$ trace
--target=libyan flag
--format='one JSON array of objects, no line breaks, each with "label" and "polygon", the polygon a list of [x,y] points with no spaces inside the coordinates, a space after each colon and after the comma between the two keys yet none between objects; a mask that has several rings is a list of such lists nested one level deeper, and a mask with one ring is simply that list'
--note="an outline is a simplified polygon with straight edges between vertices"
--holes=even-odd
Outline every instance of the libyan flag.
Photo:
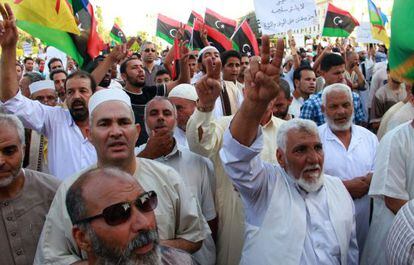
[{"label": "libyan flag", "polygon": [[226,37],[230,38],[233,34],[237,25],[237,21],[224,17],[210,9],[206,8],[205,16],[204,20],[206,25],[220,32],[226,36]]},{"label": "libyan flag", "polygon": [[414,17],[414,2],[411,0],[394,0],[393,11],[392,9],[391,32],[391,43],[389,53],[389,63],[391,76],[395,78],[401,78],[411,83],[414,82],[414,32],[412,28],[412,20]]},{"label": "libyan flag", "polygon": [[192,11],[188,20],[187,24],[192,27],[193,27],[194,21],[196,19],[202,22],[204,22],[204,20],[202,16],[198,13],[194,11]]},{"label": "libyan flag", "polygon": [[247,21],[245,20],[240,26],[234,35],[232,41],[233,39],[233,45],[235,49],[236,50],[249,56],[259,55],[259,49],[257,40]]},{"label": "libyan flag", "polygon": [[204,47],[202,43],[200,33],[203,29],[207,30],[207,39],[210,44],[218,49],[220,53],[224,51],[233,49],[233,42],[223,34],[215,29],[209,26],[204,24],[196,19],[194,24],[193,33],[193,49],[200,49]]},{"label": "libyan flag", "polygon": [[358,21],[348,12],[344,10],[338,8],[329,3],[324,26],[322,36],[333,37],[347,37],[351,34],[355,27],[359,25]]},{"label": "libyan flag", "polygon": [[125,35],[119,26],[115,23],[113,26],[111,31],[110,34],[111,39],[112,39],[118,44],[122,44],[127,42]]},{"label": "libyan flag", "polygon": [[184,26],[185,36],[185,40],[190,40],[191,34],[191,27],[187,25],[184,25],[178,21],[175,20],[165,16],[161,14],[158,14],[157,24],[156,31],[156,36],[157,36],[163,39],[168,42],[168,43],[173,45],[175,36],[182,25]]}]

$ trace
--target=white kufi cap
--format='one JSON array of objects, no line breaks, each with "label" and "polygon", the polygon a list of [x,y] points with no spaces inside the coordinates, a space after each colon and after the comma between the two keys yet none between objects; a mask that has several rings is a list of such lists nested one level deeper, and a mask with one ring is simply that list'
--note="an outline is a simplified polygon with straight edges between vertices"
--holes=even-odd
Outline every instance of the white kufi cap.
[{"label": "white kufi cap", "polygon": [[40,80],[42,81],[37,81],[30,84],[29,87],[30,93],[32,94],[42,90],[50,89],[55,90],[54,82],[50,80]]},{"label": "white kufi cap", "polygon": [[120,89],[113,89],[109,88],[107,89],[103,89],[96,92],[90,97],[88,108],[89,108],[89,115],[91,115],[94,109],[102,103],[109,101],[119,101],[123,102],[129,106],[130,108],[131,106],[131,102],[130,98],[126,92],[124,90]]},{"label": "white kufi cap", "polygon": [[197,101],[198,97],[196,90],[194,86],[189,84],[182,84],[178,85],[171,90],[168,96],[168,98],[174,97],[179,98],[187,99],[193,101]]}]

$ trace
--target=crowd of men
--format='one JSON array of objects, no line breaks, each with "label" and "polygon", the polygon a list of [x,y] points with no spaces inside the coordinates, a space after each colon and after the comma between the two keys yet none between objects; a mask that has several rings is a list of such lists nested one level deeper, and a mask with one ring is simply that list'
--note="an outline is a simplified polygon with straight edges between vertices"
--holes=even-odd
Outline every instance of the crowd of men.
[{"label": "crowd of men", "polygon": [[[178,48],[165,51],[158,57],[158,47],[152,42],[142,42],[140,53],[131,53],[128,49],[131,43],[115,46],[108,55],[97,56],[87,71],[81,71],[71,59],[65,67],[60,58],[51,58],[47,65],[50,75],[44,76],[45,60],[26,58],[21,63],[16,60],[17,30],[13,13],[8,5],[0,4],[3,20],[0,24],[0,238],[0,264],[198,264],[202,265],[275,264],[414,264],[414,226],[413,202],[414,196],[414,104],[412,84],[390,77],[385,46],[311,45],[297,47],[294,39],[290,37],[286,48],[282,38],[271,44],[268,36],[262,36],[260,56],[250,56],[231,50],[220,53],[216,47],[207,44],[203,49],[191,51],[183,42]],[[178,49],[180,59],[174,62],[174,54]]]}]

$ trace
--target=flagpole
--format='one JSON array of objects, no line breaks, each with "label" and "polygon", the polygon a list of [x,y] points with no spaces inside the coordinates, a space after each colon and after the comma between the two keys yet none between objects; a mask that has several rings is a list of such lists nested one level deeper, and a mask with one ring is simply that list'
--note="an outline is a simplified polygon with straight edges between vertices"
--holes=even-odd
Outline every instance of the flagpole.
[{"label": "flagpole", "polygon": [[191,49],[194,50],[194,45],[193,41],[194,35],[194,26],[197,19],[196,16],[193,20],[193,23],[191,33],[190,41],[191,45]]},{"label": "flagpole", "polygon": [[241,22],[243,23],[240,23],[230,38],[231,41],[233,39],[235,35],[238,31],[242,25],[246,20],[246,18]]}]

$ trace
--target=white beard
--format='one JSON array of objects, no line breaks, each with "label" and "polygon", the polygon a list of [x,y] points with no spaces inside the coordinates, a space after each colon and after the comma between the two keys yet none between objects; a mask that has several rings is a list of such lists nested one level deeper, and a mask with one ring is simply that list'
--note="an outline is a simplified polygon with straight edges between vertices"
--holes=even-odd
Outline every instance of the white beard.
[{"label": "white beard", "polygon": [[5,178],[1,179],[0,180],[0,188],[3,188],[8,186],[15,180],[16,176],[12,175],[9,176]]},{"label": "white beard", "polygon": [[[319,190],[322,186],[324,182],[324,175],[323,171],[317,163],[316,165],[314,165],[306,166],[302,171],[299,179],[294,178],[292,172],[288,168],[288,173],[291,178],[303,189],[308,192],[315,192]],[[303,178],[304,171],[307,170],[311,169],[315,169],[316,168],[320,169],[320,173],[318,174],[311,174],[312,180],[310,181]]]},{"label": "white beard", "polygon": [[329,128],[333,131],[345,131],[349,129],[352,125],[353,117],[354,115],[351,116],[351,117],[345,124],[341,125],[337,125],[333,120],[329,118],[325,115],[324,115]]}]

